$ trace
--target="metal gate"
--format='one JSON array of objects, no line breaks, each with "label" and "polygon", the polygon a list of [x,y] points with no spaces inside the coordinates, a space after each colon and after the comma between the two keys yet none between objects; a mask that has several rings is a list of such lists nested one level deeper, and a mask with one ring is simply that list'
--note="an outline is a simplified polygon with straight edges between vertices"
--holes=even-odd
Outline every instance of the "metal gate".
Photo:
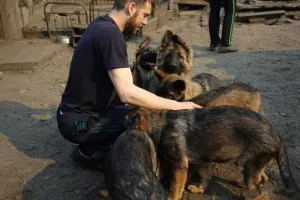
[{"label": "metal gate", "polygon": [[44,14],[47,27],[47,30],[50,38],[59,35],[71,35],[72,33],[72,27],[75,26],[87,26],[89,22],[88,19],[88,13],[85,5],[81,3],[73,3],[53,2],[49,2],[44,5]]},{"label": "metal gate", "polygon": [[91,0],[90,5],[89,3],[89,8],[90,22],[94,19],[98,17],[99,16],[107,14],[111,11],[113,6],[114,0]]}]

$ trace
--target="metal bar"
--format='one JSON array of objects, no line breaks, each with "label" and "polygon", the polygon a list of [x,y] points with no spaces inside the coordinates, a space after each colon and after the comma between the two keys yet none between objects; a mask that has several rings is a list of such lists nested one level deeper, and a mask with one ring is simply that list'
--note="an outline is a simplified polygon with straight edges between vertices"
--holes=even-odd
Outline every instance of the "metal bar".
[{"label": "metal bar", "polygon": [[[44,9],[44,13],[47,29],[49,36],[49,37],[53,37],[53,35],[51,33],[49,26],[49,20],[51,20],[47,18],[47,14],[51,15],[52,14],[62,14],[62,13],[52,12],[47,12],[46,10],[47,6],[52,4],[57,5],[70,5],[72,6],[77,5],[83,7],[85,12],[86,18],[86,22],[87,26],[89,22],[88,16],[88,13],[85,5],[81,3],[70,3],[54,2],[47,2],[46,4],[45,2]],[[63,13],[64,14],[74,14],[72,13]]]}]

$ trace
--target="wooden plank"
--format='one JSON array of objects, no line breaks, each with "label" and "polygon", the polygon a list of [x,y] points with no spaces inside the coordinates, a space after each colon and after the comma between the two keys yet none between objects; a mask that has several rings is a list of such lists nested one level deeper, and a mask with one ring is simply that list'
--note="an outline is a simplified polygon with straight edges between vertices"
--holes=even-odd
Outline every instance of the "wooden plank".
[{"label": "wooden plank", "polygon": [[5,39],[4,31],[3,22],[2,24],[2,19],[1,8],[0,11],[0,39],[3,40]]},{"label": "wooden plank", "polygon": [[282,2],[268,2],[258,3],[254,5],[248,5],[240,3],[237,3],[237,11],[242,11],[259,10],[265,10],[263,11],[272,10],[300,10],[300,1],[292,3]]},{"label": "wooden plank", "polygon": [[154,17],[158,18],[159,16],[167,12],[168,10],[168,3],[167,2],[159,6],[155,7],[154,12]]},{"label": "wooden plank", "polygon": [[280,16],[285,14],[285,11],[283,10],[277,10],[279,11],[274,11],[258,12],[242,13],[237,13],[236,15],[236,19],[253,18],[269,17],[272,16]]},{"label": "wooden plank", "polygon": [[174,3],[181,4],[196,5],[201,5],[206,6],[210,4],[206,1],[204,0],[174,0]]},{"label": "wooden plank", "polygon": [[1,17],[0,21],[1,25],[0,24],[3,33],[2,34],[3,39],[7,40],[12,39],[17,39],[22,38],[22,20],[20,10],[18,7],[18,0],[0,0],[0,9]]}]

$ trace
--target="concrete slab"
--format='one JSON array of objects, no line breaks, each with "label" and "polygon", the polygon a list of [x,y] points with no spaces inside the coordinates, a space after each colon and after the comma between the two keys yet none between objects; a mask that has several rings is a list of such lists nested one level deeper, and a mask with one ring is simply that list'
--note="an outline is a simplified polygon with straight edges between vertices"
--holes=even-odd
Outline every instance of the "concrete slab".
[{"label": "concrete slab", "polygon": [[37,39],[28,39],[24,40],[20,40],[6,43],[0,45],[0,70],[25,70],[32,69],[38,64],[45,62],[50,59],[55,55],[60,52],[68,46],[67,44],[57,44],[49,40],[43,39],[45,40]]}]

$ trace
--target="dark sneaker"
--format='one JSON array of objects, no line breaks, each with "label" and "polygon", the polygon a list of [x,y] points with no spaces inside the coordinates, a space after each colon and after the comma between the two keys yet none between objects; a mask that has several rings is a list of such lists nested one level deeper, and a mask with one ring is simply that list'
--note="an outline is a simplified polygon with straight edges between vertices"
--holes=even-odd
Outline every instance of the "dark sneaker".
[{"label": "dark sneaker", "polygon": [[218,50],[219,53],[226,53],[239,51],[238,50],[236,47],[232,46],[220,46]]},{"label": "dark sneaker", "polygon": [[215,51],[216,49],[219,45],[210,44],[209,50],[211,51]]},{"label": "dark sneaker", "polygon": [[106,151],[102,150],[95,150],[87,149],[89,150],[83,149],[79,146],[77,146],[74,151],[73,151],[71,156],[76,163],[81,167],[91,170],[102,171],[103,173],[104,169],[105,159],[108,152],[106,149]]}]

